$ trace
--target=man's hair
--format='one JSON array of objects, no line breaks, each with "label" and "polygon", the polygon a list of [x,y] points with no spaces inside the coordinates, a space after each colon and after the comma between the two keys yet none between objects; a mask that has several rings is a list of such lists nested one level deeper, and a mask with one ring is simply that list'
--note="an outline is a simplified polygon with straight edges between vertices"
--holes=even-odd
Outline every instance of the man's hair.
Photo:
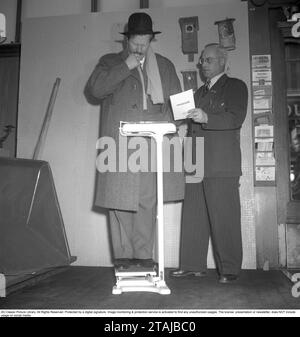
[{"label": "man's hair", "polygon": [[227,61],[228,55],[227,50],[219,44],[217,43],[212,43],[205,45],[204,49],[208,48],[209,47],[215,47],[220,56],[226,60],[224,61]]}]

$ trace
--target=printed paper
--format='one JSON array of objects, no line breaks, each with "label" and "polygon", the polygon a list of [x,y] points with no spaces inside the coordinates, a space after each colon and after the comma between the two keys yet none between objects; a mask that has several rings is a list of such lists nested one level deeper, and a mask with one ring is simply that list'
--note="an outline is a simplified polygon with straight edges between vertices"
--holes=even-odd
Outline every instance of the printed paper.
[{"label": "printed paper", "polygon": [[193,91],[192,89],[173,95],[171,95],[170,98],[171,103],[174,117],[175,120],[181,120],[186,118],[189,110],[195,108],[195,105]]}]

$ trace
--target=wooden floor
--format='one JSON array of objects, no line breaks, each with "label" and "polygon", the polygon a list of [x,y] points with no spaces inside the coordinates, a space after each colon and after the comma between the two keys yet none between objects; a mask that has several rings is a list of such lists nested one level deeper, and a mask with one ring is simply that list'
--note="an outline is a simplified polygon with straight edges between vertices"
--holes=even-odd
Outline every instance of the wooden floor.
[{"label": "wooden floor", "polygon": [[[171,295],[162,295],[151,293],[124,293],[120,295],[112,295],[112,288],[115,282],[113,269],[108,267],[81,267],[73,266],[58,274],[50,276],[34,285],[29,286],[12,293],[4,298],[0,298],[0,309],[29,309],[33,310],[50,309],[105,309],[143,309],[147,310],[152,309],[187,309],[191,310],[202,309],[286,309],[300,309],[300,297],[293,297],[292,292],[293,283],[280,271],[269,271],[243,270],[240,279],[234,284],[219,284],[215,270],[210,270],[206,278],[198,278],[192,277],[184,279],[175,279],[168,276],[170,270],[166,270],[166,281],[171,290]],[[297,290],[300,294],[300,284]]]}]

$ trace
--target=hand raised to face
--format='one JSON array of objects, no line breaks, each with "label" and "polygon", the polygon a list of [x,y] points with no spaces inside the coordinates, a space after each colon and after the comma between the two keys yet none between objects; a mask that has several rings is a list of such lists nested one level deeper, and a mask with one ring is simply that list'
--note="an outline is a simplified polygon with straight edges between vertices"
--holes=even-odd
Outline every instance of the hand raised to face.
[{"label": "hand raised to face", "polygon": [[140,64],[140,59],[137,55],[132,53],[132,54],[129,55],[125,61],[125,62],[130,70],[131,70],[139,66]]}]

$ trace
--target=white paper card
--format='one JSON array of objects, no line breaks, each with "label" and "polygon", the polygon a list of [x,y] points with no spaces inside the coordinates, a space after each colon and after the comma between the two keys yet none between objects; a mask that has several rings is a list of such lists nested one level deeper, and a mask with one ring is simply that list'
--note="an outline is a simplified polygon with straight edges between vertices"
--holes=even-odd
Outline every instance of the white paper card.
[{"label": "white paper card", "polygon": [[259,126],[255,126],[255,137],[273,137],[273,125],[261,125]]},{"label": "white paper card", "polygon": [[255,143],[257,151],[273,151],[274,143],[274,139],[272,138],[256,138],[255,141]]},{"label": "white paper card", "polygon": [[257,152],[256,155],[256,165],[259,166],[270,166],[275,165],[275,160],[273,152]]},{"label": "white paper card", "polygon": [[253,101],[253,105],[254,109],[270,109],[271,105],[271,99],[270,97],[260,96],[255,96]]},{"label": "white paper card", "polygon": [[263,80],[265,84],[265,82],[271,82],[272,80],[272,74],[270,69],[264,70],[266,69],[256,69],[252,71],[252,78],[253,82],[259,82]]},{"label": "white paper card", "polygon": [[195,108],[194,96],[193,91],[192,89],[173,95],[171,95],[170,98],[171,103],[174,117],[174,120],[180,120],[185,119],[189,110]]},{"label": "white paper card", "polygon": [[253,55],[252,58],[252,67],[255,68],[270,68],[271,66],[271,55],[267,54],[269,55]]}]

